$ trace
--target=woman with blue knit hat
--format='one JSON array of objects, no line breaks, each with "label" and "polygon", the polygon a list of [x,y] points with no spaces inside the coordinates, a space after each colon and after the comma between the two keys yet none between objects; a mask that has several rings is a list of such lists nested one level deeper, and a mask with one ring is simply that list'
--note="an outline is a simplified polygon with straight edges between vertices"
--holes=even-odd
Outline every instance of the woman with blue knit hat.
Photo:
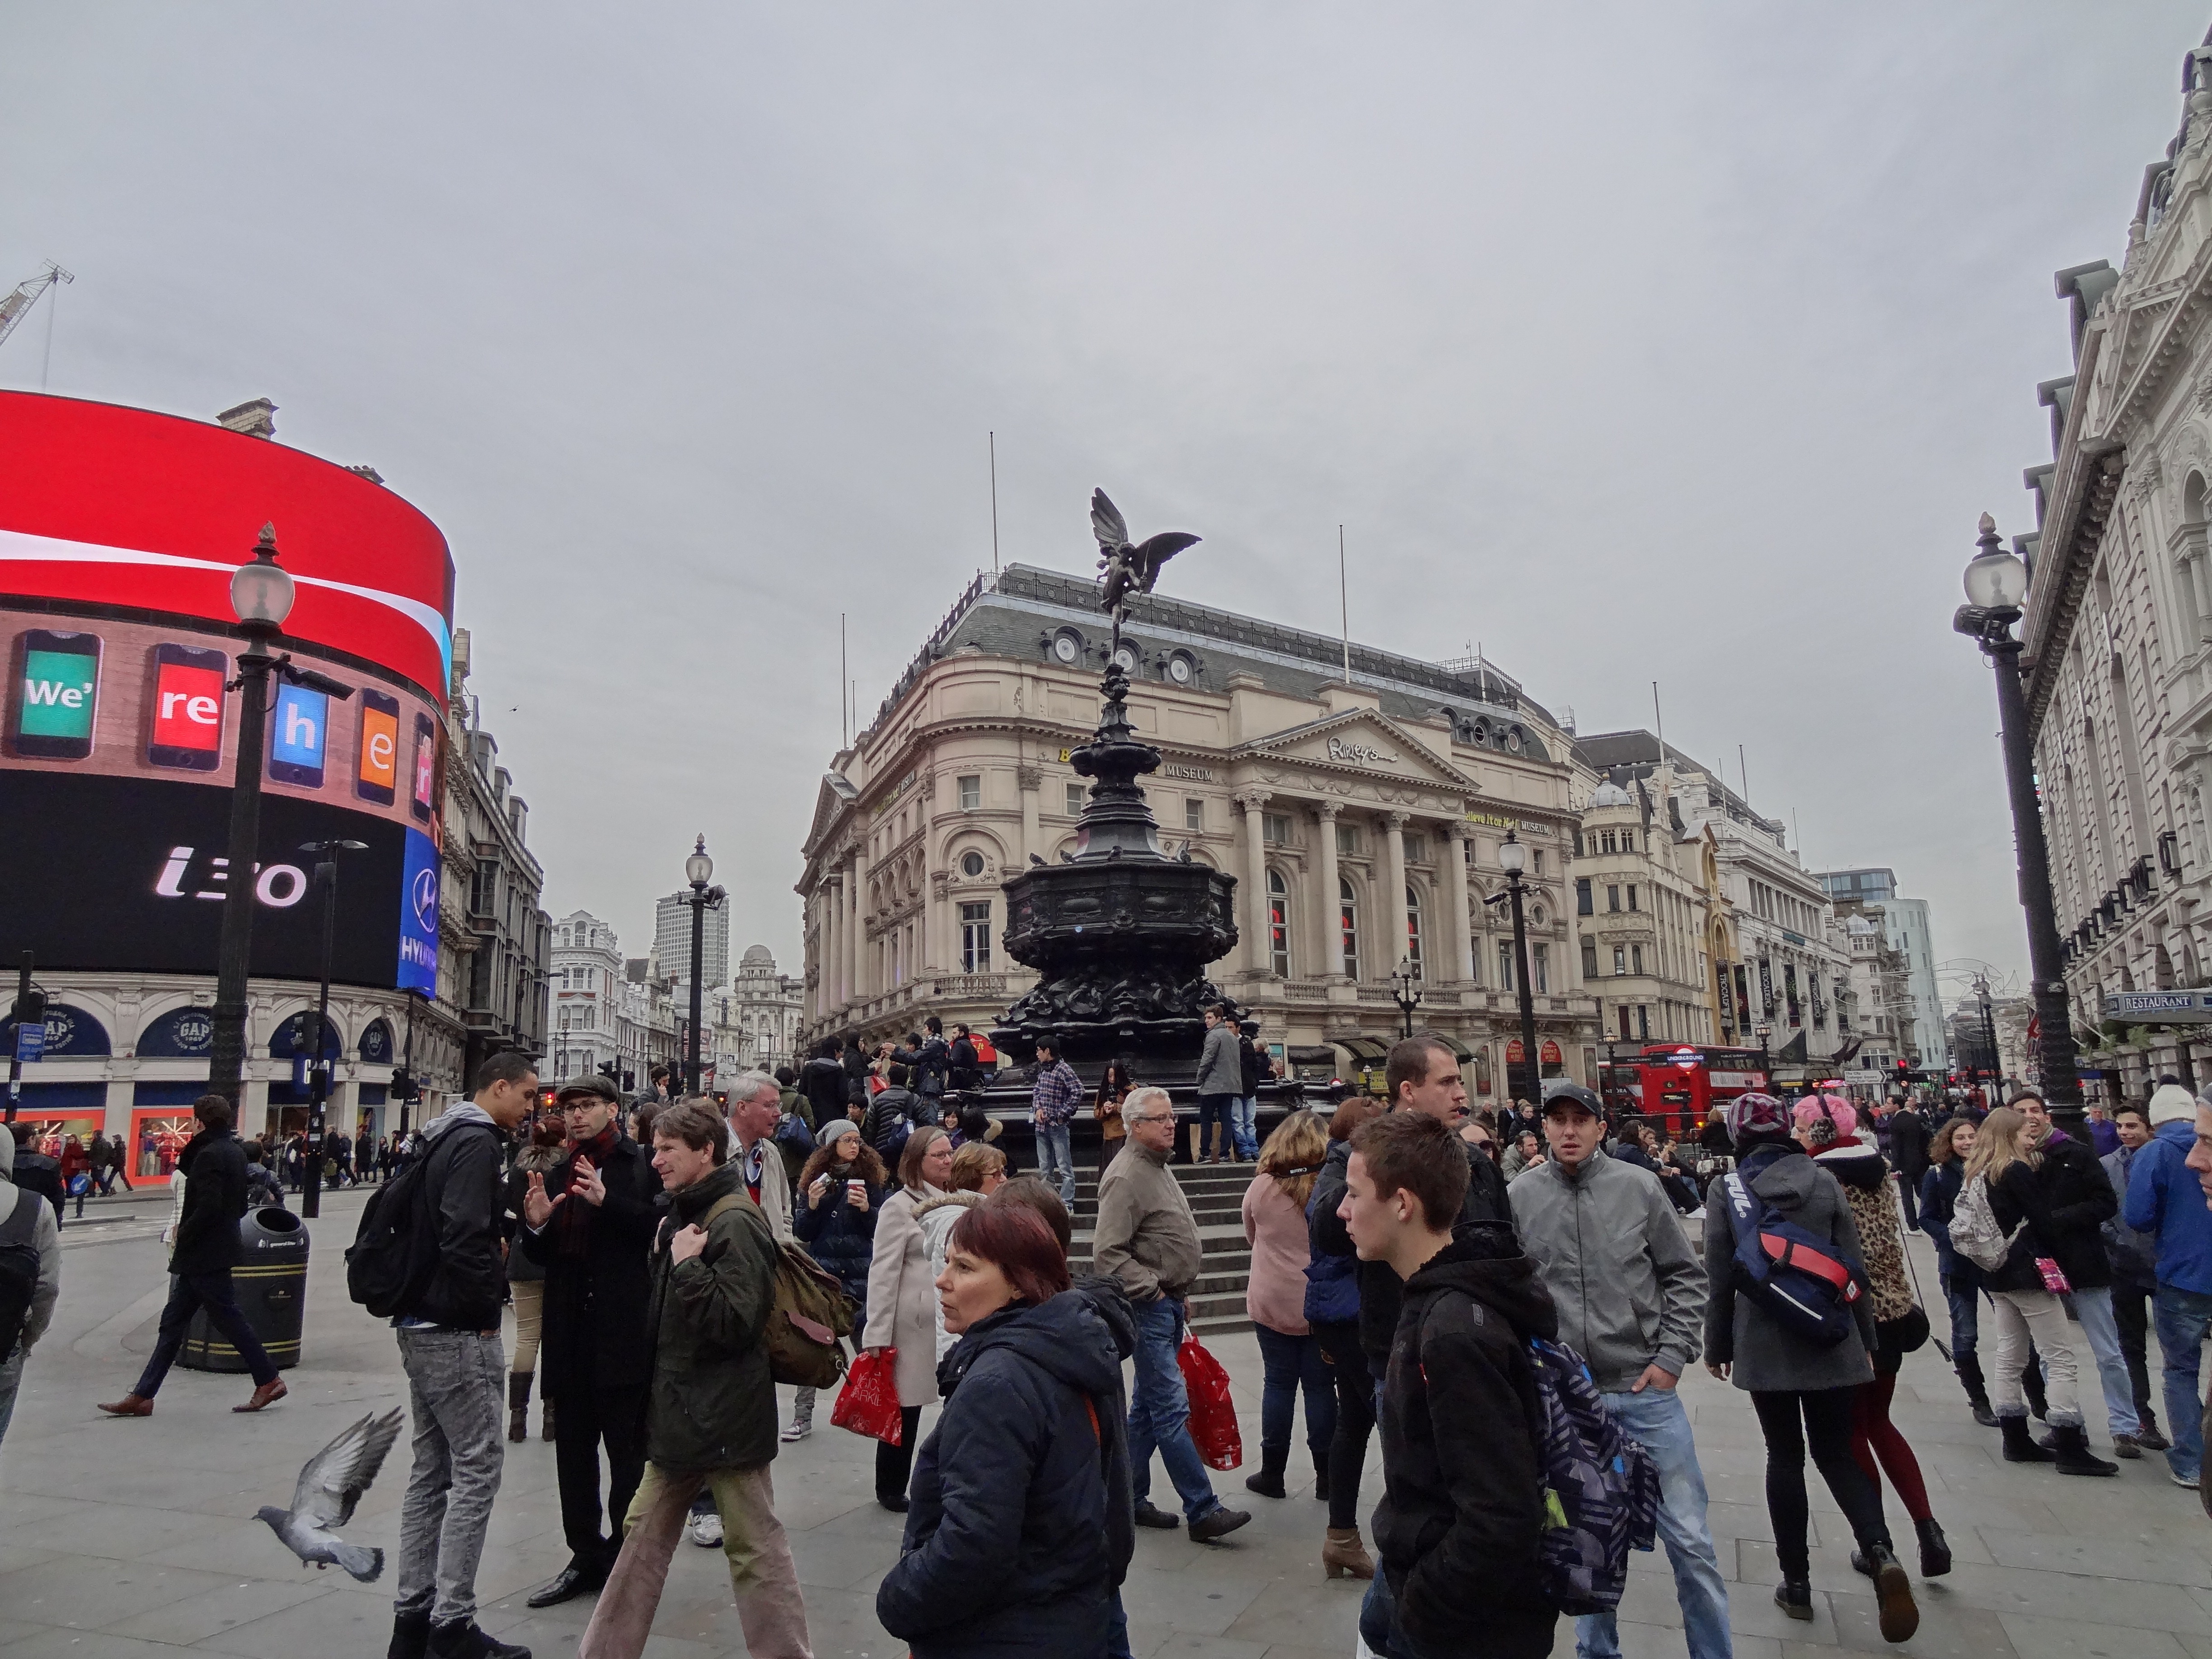
[{"label": "woman with blue knit hat", "polygon": [[[1709,1192],[1705,1233],[1709,1284],[1705,1350],[1709,1370],[1750,1394],[1766,1447],[1765,1490],[1782,1579],[1774,1600],[1792,1620],[1812,1620],[1808,1501],[1803,1469],[1807,1447],[1874,1571],[1881,1635],[1891,1643],[1910,1639],[1919,1622],[1908,1575],[1897,1559],[1877,1490],[1854,1459],[1851,1444],[1855,1389],[1873,1380],[1875,1334],[1858,1232],[1848,1200],[1834,1176],[1819,1166],[1794,1142],[1790,1109],[1772,1096],[1752,1091],[1730,1103],[1727,1124],[1739,1158],[1737,1170]],[[1745,1256],[1765,1263],[1784,1249],[1803,1267],[1757,1279],[1739,1262],[1738,1237],[1746,1238]]]}]

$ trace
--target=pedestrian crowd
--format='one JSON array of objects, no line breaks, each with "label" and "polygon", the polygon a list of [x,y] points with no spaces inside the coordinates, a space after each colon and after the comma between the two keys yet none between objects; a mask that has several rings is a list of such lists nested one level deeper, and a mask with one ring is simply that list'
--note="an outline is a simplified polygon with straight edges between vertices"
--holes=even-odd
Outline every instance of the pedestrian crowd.
[{"label": "pedestrian crowd", "polygon": [[[1615,1659],[1626,1540],[1664,1546],[1691,1659],[1730,1655],[1729,1598],[1680,1378],[1697,1363],[1747,1395],[1761,1436],[1781,1612],[1813,1617],[1808,1456],[1849,1528],[1887,1642],[1909,1640],[1919,1622],[1913,1580],[1947,1575],[1953,1559],[1914,1450],[1891,1413],[1903,1358],[1936,1339],[1906,1241],[1916,1228],[1935,1243],[1950,1364],[2004,1459],[2092,1478],[2118,1473],[2089,1445],[2081,1397],[2093,1368],[2118,1459],[2161,1452],[2177,1484],[2202,1480],[2201,1348],[2212,1325],[2212,1108],[2173,1083],[2100,1121],[2109,1150],[2064,1133],[2032,1090],[1984,1114],[1741,1094],[1685,1145],[1646,1124],[1614,1125],[1596,1093],[1562,1079],[1503,1114],[1470,1114],[1458,1056],[1441,1038],[1413,1036],[1389,1050],[1382,1095],[1291,1112],[1259,1141],[1254,1030],[1228,1006],[1208,1010],[1191,1158],[1255,1165],[1240,1210],[1263,1377],[1255,1498],[1285,1500],[1302,1409],[1325,1576],[1364,1581],[1360,1639],[1383,1659],[1548,1654],[1563,1615],[1584,1659]],[[1122,1589],[1139,1527],[1215,1547],[1252,1519],[1218,1492],[1194,1423],[1186,1343],[1206,1250],[1176,1162],[1181,1118],[1170,1093],[1114,1063],[1088,1091],[1051,1037],[1038,1040],[1031,1100],[1041,1174],[1014,1176],[991,1121],[958,1099],[979,1079],[973,1035],[930,1023],[900,1048],[823,1047],[797,1070],[740,1075],[720,1107],[663,1071],[635,1103],[599,1074],[561,1084],[543,1114],[533,1061],[513,1053],[484,1061],[471,1094],[404,1139],[332,1136],[323,1150],[338,1179],[377,1180],[348,1273],[355,1297],[390,1323],[407,1382],[414,1455],[401,1510],[391,1659],[529,1659],[477,1624],[476,1576],[508,1443],[527,1438],[532,1393],[555,1455],[566,1560],[529,1604],[596,1595],[581,1659],[635,1659],[682,1540],[724,1551],[748,1651],[792,1659],[812,1654],[805,1604],[770,1474],[778,1449],[814,1433],[817,1393],[844,1370],[838,1334],[887,1390],[874,1463],[877,1502],[903,1516],[901,1549],[875,1592],[878,1620],[915,1655],[1127,1655]],[[236,1304],[240,1215],[281,1194],[281,1175],[215,1094],[196,1103],[155,1347],[111,1417],[148,1417],[193,1316],[204,1312],[253,1375],[244,1413],[275,1405],[287,1387]],[[62,1200],[0,1131],[0,1434],[58,1290]],[[1070,1126],[1087,1101],[1104,1146],[1087,1272],[1068,1262],[1076,1190]],[[1618,1506],[1618,1540],[1564,1565],[1595,1498]],[[1563,1479],[1562,1445],[1613,1448]],[[1904,1551],[1884,1510],[1886,1480],[1912,1526]],[[1380,1497],[1361,1522],[1370,1445],[1379,1450]]]}]

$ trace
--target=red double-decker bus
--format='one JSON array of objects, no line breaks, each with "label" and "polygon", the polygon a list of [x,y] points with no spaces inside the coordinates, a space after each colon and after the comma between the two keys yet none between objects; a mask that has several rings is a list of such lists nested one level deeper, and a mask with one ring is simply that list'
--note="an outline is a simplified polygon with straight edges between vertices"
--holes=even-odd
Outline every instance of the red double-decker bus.
[{"label": "red double-decker bus", "polygon": [[1642,1047],[1635,1061],[1618,1061],[1601,1066],[1601,1093],[1616,1122],[1637,1116],[1664,1125],[1676,1137],[1694,1136],[1702,1127],[1711,1107],[1747,1092],[1769,1087],[1769,1075],[1758,1050],[1686,1044],[1653,1044]]}]

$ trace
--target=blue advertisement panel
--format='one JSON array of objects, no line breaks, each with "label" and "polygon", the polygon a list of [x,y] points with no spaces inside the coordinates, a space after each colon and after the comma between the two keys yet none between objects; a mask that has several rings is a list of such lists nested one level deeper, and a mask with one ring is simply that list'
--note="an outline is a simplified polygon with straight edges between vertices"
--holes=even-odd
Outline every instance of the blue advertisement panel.
[{"label": "blue advertisement panel", "polygon": [[428,836],[410,827],[405,831],[405,863],[400,910],[396,988],[436,994],[440,864],[437,849]]}]

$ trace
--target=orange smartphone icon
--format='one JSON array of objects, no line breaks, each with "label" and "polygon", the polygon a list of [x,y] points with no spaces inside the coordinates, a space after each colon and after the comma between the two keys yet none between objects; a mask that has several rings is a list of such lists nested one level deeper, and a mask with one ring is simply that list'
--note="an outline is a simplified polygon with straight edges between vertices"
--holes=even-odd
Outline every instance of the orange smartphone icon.
[{"label": "orange smartphone icon", "polygon": [[397,700],[363,688],[362,720],[356,787],[357,797],[389,807],[396,798],[397,756],[399,731],[399,707]]}]

